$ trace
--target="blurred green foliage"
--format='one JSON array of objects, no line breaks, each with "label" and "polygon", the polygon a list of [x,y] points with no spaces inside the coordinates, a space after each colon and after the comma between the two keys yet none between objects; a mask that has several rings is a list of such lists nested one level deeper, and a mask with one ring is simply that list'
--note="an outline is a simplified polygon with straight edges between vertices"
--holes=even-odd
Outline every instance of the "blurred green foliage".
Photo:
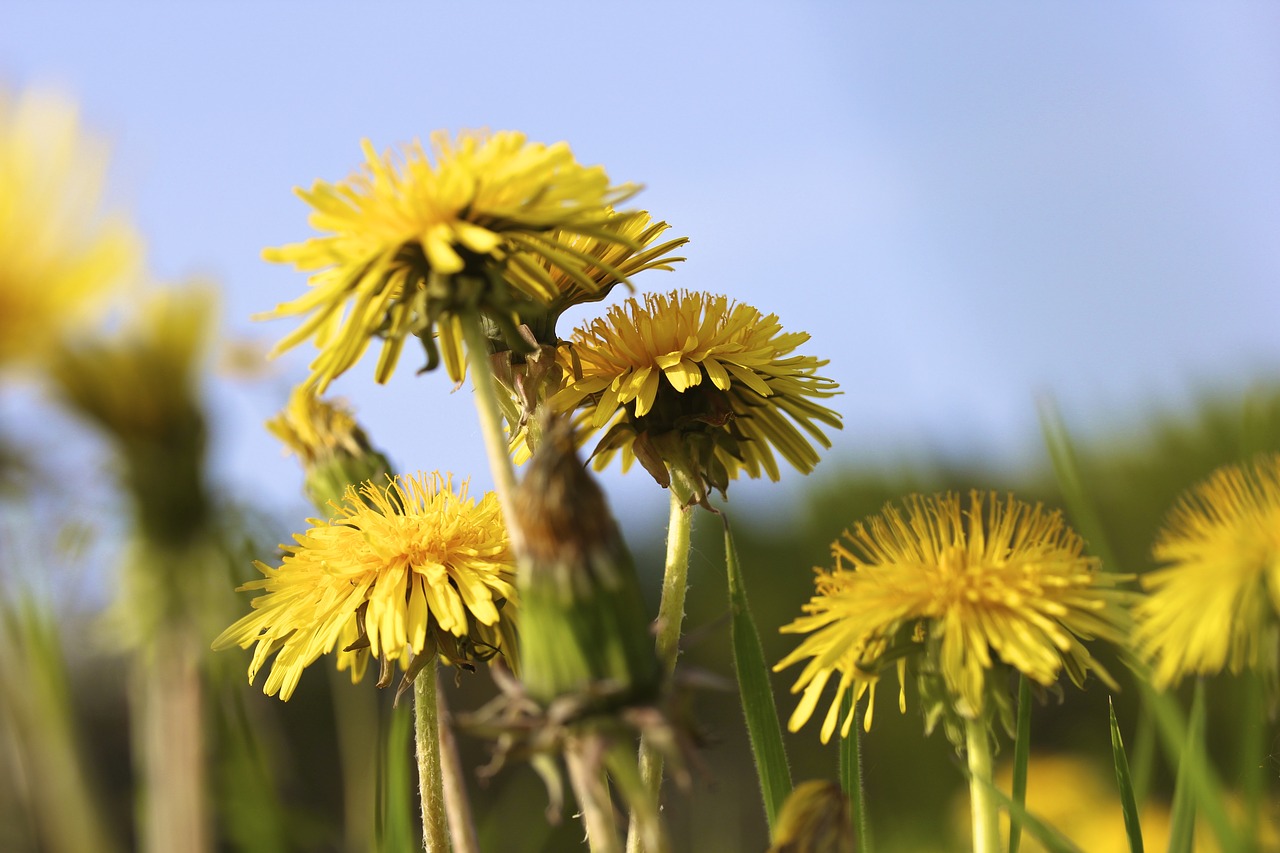
[{"label": "blurred green foliage", "polygon": [[[345,828],[343,815],[354,808],[343,786],[344,770],[336,727],[353,713],[334,691],[376,692],[370,678],[358,686],[323,676],[317,663],[288,704],[265,696],[244,681],[247,653],[209,654],[208,742],[219,849],[262,851],[395,850],[416,844],[416,795],[409,777],[408,707],[393,708],[386,690],[373,699],[370,743],[383,779],[368,783],[368,809],[375,826]],[[134,841],[124,668],[114,652],[94,639],[94,613],[57,611],[58,638],[40,628],[53,623],[7,605],[4,616],[9,663],[0,698],[0,847],[12,851],[74,850],[50,834],[33,768],[53,759],[11,722],[20,707],[43,702],[51,733],[73,750],[89,795],[60,803],[59,819],[99,826],[100,850],[128,849]],[[1046,458],[1044,467],[1010,474],[975,464],[928,460],[895,470],[869,470],[829,461],[774,513],[738,511],[728,503],[748,591],[769,663],[784,656],[797,640],[775,630],[795,617],[812,592],[812,567],[829,565],[829,546],[847,526],[908,493],[994,488],[1054,506],[1064,505]],[[1207,397],[1192,413],[1162,412],[1123,434],[1075,438],[1080,468],[1122,572],[1147,571],[1150,544],[1175,496],[1219,466],[1280,447],[1280,385],[1269,385],[1241,397]],[[905,715],[897,713],[897,684],[888,677],[879,692],[871,733],[864,736],[862,755],[871,832],[880,850],[957,850],[966,848],[965,780],[956,756],[941,734],[926,739],[911,686]],[[693,699],[706,761],[689,792],[666,788],[666,816],[678,851],[764,850],[768,832],[735,692],[703,689]],[[486,780],[471,778],[481,843],[486,850],[555,851],[580,848],[581,830],[568,806],[555,827],[545,822],[546,795],[530,767],[514,764]],[[732,679],[722,527],[716,519],[700,510],[695,526],[681,665]],[[1262,803],[1280,802],[1280,731],[1267,713],[1241,719],[1240,708],[1258,708],[1241,678],[1219,677],[1207,689],[1208,750],[1227,788],[1237,787],[1247,765],[1267,764]],[[1031,716],[1033,753],[1084,755],[1111,773],[1108,691],[1093,680],[1084,690],[1042,697]],[[815,726],[785,736],[795,780],[837,778],[837,747],[820,745]],[[234,551],[239,583],[252,575],[248,554],[264,558],[298,523],[250,521],[246,515]],[[1120,729],[1136,766],[1139,692],[1121,663],[1105,653],[1102,660],[1123,683],[1114,703]],[[663,532],[658,530],[632,545],[654,613],[663,562]],[[484,671],[441,684],[454,711],[474,709],[494,694]],[[1151,767],[1150,796],[1168,802],[1176,770],[1161,758]],[[789,691],[794,672],[773,675],[778,711],[784,725],[796,703]],[[461,738],[463,763],[478,769],[489,761],[489,745]],[[21,566],[4,565],[6,604],[15,605]],[[48,681],[45,689],[24,673],[34,671]],[[666,494],[654,487],[654,504],[665,504]],[[0,551],[8,562],[18,550],[8,545]],[[1119,794],[1109,792],[1119,822]],[[1185,708],[1189,685],[1177,695]],[[996,761],[1012,757],[1010,743]]]}]

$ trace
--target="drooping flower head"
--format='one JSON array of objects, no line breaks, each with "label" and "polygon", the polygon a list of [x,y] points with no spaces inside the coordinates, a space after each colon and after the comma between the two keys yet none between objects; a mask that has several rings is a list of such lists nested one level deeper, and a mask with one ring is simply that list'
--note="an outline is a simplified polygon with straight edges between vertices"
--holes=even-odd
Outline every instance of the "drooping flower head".
[{"label": "drooping flower head", "polygon": [[39,361],[65,331],[94,316],[106,297],[136,265],[141,246],[132,228],[119,216],[103,215],[102,200],[107,154],[99,141],[82,136],[75,106],[61,97],[33,92],[13,98],[0,89],[0,366]]},{"label": "drooping flower head", "polygon": [[[686,236],[657,243],[670,226],[665,222],[653,222],[648,211],[638,211],[631,213],[611,213],[604,224],[605,236],[557,230],[539,251],[514,256],[508,273],[523,291],[539,295],[547,304],[547,331],[554,333],[554,321],[569,306],[605,299],[614,286],[647,269],[674,270],[673,264],[686,259],[670,254],[689,242]],[[556,343],[553,333],[537,336],[541,342]]]},{"label": "drooping flower head", "polygon": [[[541,260],[531,252],[515,256],[507,271],[513,277],[528,278],[524,289],[539,289],[552,296],[544,310],[522,313],[521,318],[537,350],[515,358],[492,359],[496,376],[509,397],[507,417],[511,426],[513,450],[523,462],[537,443],[540,420],[536,414],[547,400],[564,386],[565,367],[556,354],[560,341],[556,327],[561,314],[571,306],[603,299],[618,283],[627,282],[638,273],[652,269],[673,271],[673,264],[685,260],[671,254],[689,241],[684,237],[656,242],[669,227],[665,222],[654,223],[647,212],[612,215],[606,224],[628,242],[556,231],[552,238],[575,252],[567,262],[552,260],[560,254],[544,252]],[[578,269],[577,258],[595,259],[588,266]]]},{"label": "drooping flower head", "polygon": [[[1079,686],[1090,669],[1110,684],[1110,678],[1081,642],[1099,638],[1118,643],[1124,639],[1126,594],[1114,587],[1124,577],[1100,571],[1097,559],[1084,556],[1082,539],[1066,526],[1061,515],[1017,500],[973,491],[965,507],[958,495],[911,496],[902,509],[890,504],[880,514],[854,526],[832,547],[835,569],[816,571],[816,594],[803,609],[807,613],[780,630],[809,635],[774,670],[808,660],[791,691],[804,693],[788,724],[795,732],[811,717],[831,677],[838,676],[836,692],[820,733],[825,743],[836,728],[842,697],[852,690],[854,701],[870,691],[866,723],[869,728],[875,688],[882,670],[894,662],[904,692],[908,672],[918,677],[930,729],[941,716],[954,742],[962,743],[959,720],[987,719],[993,708],[1006,711],[1009,668],[1044,686],[1054,685],[1062,669]],[[841,735],[847,737],[853,718],[852,710],[841,723]],[[905,691],[899,705],[905,711]]]},{"label": "drooping flower head", "polygon": [[1280,653],[1280,454],[1260,456],[1250,464],[1224,467],[1182,495],[1169,514],[1152,552],[1163,567],[1142,576],[1142,585],[1151,594],[1135,608],[1138,622],[1135,638],[1140,653],[1154,663],[1153,683],[1163,689],[1186,675],[1211,675],[1228,668],[1233,674],[1250,668],[1274,680],[1280,672],[1277,657]]},{"label": "drooping flower head", "polygon": [[266,422],[267,429],[301,460],[306,477],[305,492],[314,505],[322,509],[331,501],[340,500],[349,485],[369,480],[380,481],[390,475],[390,466],[385,456],[373,447],[345,401],[322,399],[306,384],[295,387],[284,410]]},{"label": "drooping flower head", "polygon": [[214,642],[214,648],[257,645],[249,668],[250,683],[271,655],[276,655],[263,692],[289,699],[306,666],[337,648],[337,668],[350,670],[353,682],[361,680],[370,657],[409,666],[414,656],[443,654],[457,662],[490,657],[497,649],[506,652],[513,636],[513,561],[496,496],[489,492],[479,502],[468,498],[466,485],[454,492],[451,479],[436,474],[394,478],[384,487],[370,482],[350,487],[332,520],[311,519],[311,528],[288,547],[279,567],[256,563],[265,578],[243,585],[242,590],[261,590],[250,613],[225,630]]},{"label": "drooping flower head", "polygon": [[819,461],[814,445],[831,446],[822,428],[841,428],[840,415],[815,401],[837,394],[835,383],[816,374],[827,361],[794,353],[810,337],[804,332],[783,332],[778,318],[722,296],[678,291],[663,295],[647,295],[642,303],[633,298],[609,310],[608,315],[576,330],[561,355],[573,380],[551,402],[562,411],[579,407],[578,419],[586,428],[585,434],[606,430],[594,453],[594,465],[600,470],[619,452],[624,470],[636,459],[663,485],[677,488],[686,502],[704,501],[711,488],[723,492],[738,475],[780,477],[776,454],[805,474]]},{"label": "drooping flower head", "polygon": [[[449,375],[460,382],[464,371],[458,313],[482,310],[512,347],[521,346],[514,324],[522,304],[551,302],[558,294],[547,288],[547,277],[527,274],[539,261],[524,260],[524,254],[552,258],[573,280],[589,288],[592,258],[555,236],[556,232],[630,244],[630,238],[610,224],[612,206],[637,191],[633,185],[612,186],[603,168],[580,166],[565,143],[546,145],[528,142],[523,134],[505,131],[490,135],[464,132],[454,141],[442,132],[431,136],[431,157],[419,142],[402,147],[399,158],[392,153],[379,155],[367,140],[362,143],[365,159],[362,171],[334,185],[323,181],[297,193],[314,209],[309,223],[325,236],[263,252],[268,261],[290,263],[312,273],[309,292],[264,316],[311,315],[276,347],[279,352],[312,337],[321,351],[312,365],[312,381],[322,392],[328,382],[355,364],[374,337],[384,340],[375,378],[382,383],[391,375],[405,339],[417,335],[427,348],[429,369],[439,357],[432,337],[438,333]],[[526,274],[504,275],[508,265],[519,265]]]}]

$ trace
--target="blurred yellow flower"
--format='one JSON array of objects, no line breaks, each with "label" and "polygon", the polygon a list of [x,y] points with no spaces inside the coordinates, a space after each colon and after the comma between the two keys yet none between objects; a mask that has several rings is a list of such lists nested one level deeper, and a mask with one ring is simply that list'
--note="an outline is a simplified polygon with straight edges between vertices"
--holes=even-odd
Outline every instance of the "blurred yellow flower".
[{"label": "blurred yellow flower", "polygon": [[310,521],[312,528],[287,547],[280,567],[255,564],[266,578],[243,585],[242,590],[263,590],[252,602],[253,611],[232,625],[214,641],[214,649],[257,644],[248,672],[250,683],[270,656],[276,655],[263,692],[289,699],[306,667],[323,654],[338,650],[338,669],[351,669],[353,683],[363,676],[369,657],[407,665],[415,655],[441,653],[462,660],[471,652],[478,659],[505,645],[511,632],[514,565],[496,496],[489,492],[479,502],[468,498],[466,484],[455,493],[451,479],[435,474],[395,478],[383,487],[370,482],[348,488],[341,506],[334,504],[336,518]]},{"label": "blurred yellow flower", "polygon": [[594,466],[600,470],[620,451],[624,471],[637,459],[663,485],[679,488],[688,500],[704,500],[712,487],[723,492],[738,475],[780,477],[775,452],[800,471],[808,473],[820,459],[814,445],[831,446],[821,426],[841,428],[840,415],[814,401],[836,395],[836,383],[816,374],[828,361],[793,354],[810,336],[801,332],[784,333],[776,315],[762,315],[757,309],[711,294],[676,291],[666,295],[646,295],[643,304],[632,298],[574,333],[560,355],[571,380],[551,401],[558,410],[581,409],[576,418],[584,427],[583,440],[598,430],[607,429],[594,452]]},{"label": "blurred yellow flower", "polygon": [[[464,131],[453,142],[445,132],[431,135],[434,162],[419,142],[403,146],[398,159],[391,152],[381,155],[365,140],[363,170],[336,184],[321,181],[298,193],[313,209],[309,224],[326,235],[263,252],[268,261],[293,263],[297,269],[312,272],[309,292],[263,316],[311,315],[276,347],[278,353],[312,337],[321,352],[312,364],[312,381],[322,392],[329,382],[355,364],[375,336],[384,340],[375,376],[380,383],[390,378],[406,337],[420,337],[428,351],[428,367],[434,367],[438,356],[432,338],[438,333],[449,375],[457,382],[465,375],[457,313],[483,309],[494,323],[509,325],[518,306],[531,300],[550,302],[544,277],[527,275],[536,261],[517,260],[525,253],[553,259],[574,281],[587,287],[592,279],[585,271],[599,260],[554,235],[558,232],[629,244],[631,239],[610,225],[611,205],[635,193],[633,185],[612,186],[603,168],[581,166],[565,142],[548,145],[528,142],[523,134],[505,131],[489,135]],[[503,276],[508,264],[518,265],[526,274]]]},{"label": "blurred yellow flower", "polygon": [[128,483],[139,505],[143,527],[152,537],[162,541],[186,540],[202,525],[207,510],[203,471],[206,436],[201,394],[202,369],[217,322],[217,291],[209,285],[157,289],[146,296],[118,334],[108,337],[82,337],[70,340],[51,353],[50,372],[56,390],[70,408],[97,425],[117,443],[125,459]]},{"label": "blurred yellow flower", "polygon": [[1247,465],[1223,467],[1182,495],[1169,514],[1152,552],[1163,567],[1142,577],[1142,585],[1150,594],[1136,609],[1138,624],[1135,637],[1138,650],[1154,664],[1154,684],[1163,689],[1186,675],[1251,669],[1273,678],[1280,672],[1276,656],[1280,651],[1280,505],[1280,455],[1264,455]]},{"label": "blurred yellow flower", "polygon": [[[881,669],[895,661],[903,691],[908,669],[919,675],[927,719],[950,712],[969,720],[982,718],[996,698],[991,691],[1007,689],[1007,679],[990,677],[991,670],[1010,666],[1042,685],[1054,685],[1062,669],[1079,686],[1090,668],[1111,685],[1111,679],[1080,642],[1097,638],[1119,643],[1125,638],[1125,594],[1113,588],[1123,577],[1099,571],[1097,560],[1083,555],[1083,542],[1064,522],[1060,514],[1007,497],[972,491],[966,508],[958,495],[912,496],[905,500],[905,512],[894,505],[848,531],[831,547],[837,564],[833,570],[816,570],[817,593],[803,609],[808,613],[780,630],[810,635],[775,667],[775,671],[809,659],[791,691],[804,693],[788,724],[795,732],[811,717],[829,679],[838,673],[839,682],[820,734],[825,743],[835,730],[842,697],[852,689],[854,701],[870,690],[872,703]],[[847,737],[853,718],[851,711],[841,724],[841,735]],[[873,719],[869,703],[865,725]],[[904,692],[898,702],[905,711]]]},{"label": "blurred yellow flower", "polygon": [[131,227],[121,217],[104,215],[101,209],[107,159],[104,145],[82,135],[75,105],[49,93],[27,92],[15,98],[0,90],[0,367],[40,361],[66,330],[94,317],[104,298],[136,265],[141,246]]}]

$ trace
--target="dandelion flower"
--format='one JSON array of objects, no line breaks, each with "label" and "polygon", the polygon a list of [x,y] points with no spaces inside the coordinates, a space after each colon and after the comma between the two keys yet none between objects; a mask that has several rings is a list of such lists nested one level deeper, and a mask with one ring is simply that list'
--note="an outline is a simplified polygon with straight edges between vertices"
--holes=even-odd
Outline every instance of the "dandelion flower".
[{"label": "dandelion flower", "polygon": [[[1122,577],[1100,571],[1097,560],[1083,555],[1083,540],[1066,526],[1060,513],[974,490],[966,508],[958,495],[911,496],[902,510],[893,505],[850,530],[832,546],[836,568],[816,571],[817,594],[803,608],[807,613],[780,630],[810,635],[776,666],[776,671],[808,659],[791,692],[804,692],[788,726],[795,732],[811,717],[830,678],[839,675],[837,690],[820,732],[825,743],[836,729],[842,697],[851,690],[855,701],[869,691],[872,699],[882,669],[895,662],[903,691],[908,670],[921,677],[921,691],[930,723],[950,712],[965,720],[982,719],[1007,683],[995,670],[1013,668],[1043,686],[1053,685],[1063,669],[1078,686],[1091,668],[1110,684],[1110,678],[1089,653],[1081,640],[1123,641],[1126,593],[1113,589]],[[852,709],[841,724],[841,735],[847,737],[853,718]],[[900,693],[900,708],[905,710],[905,693]]]},{"label": "dandelion flower", "polygon": [[496,496],[489,492],[479,502],[468,498],[466,484],[456,493],[450,479],[437,475],[393,478],[386,487],[371,483],[349,487],[334,519],[311,521],[311,528],[287,548],[280,567],[256,564],[265,577],[240,588],[264,592],[252,602],[253,611],[232,625],[215,640],[214,648],[257,645],[248,672],[250,683],[270,656],[276,655],[263,692],[289,699],[306,667],[320,656],[338,649],[338,669],[351,669],[353,683],[362,678],[369,657],[408,665],[413,656],[441,652],[460,659],[502,647],[510,636],[514,565]]},{"label": "dandelion flower", "polygon": [[593,455],[598,470],[620,452],[624,471],[637,459],[662,485],[680,488],[688,500],[704,501],[711,487],[723,492],[738,475],[780,477],[776,453],[797,469],[808,474],[820,459],[813,445],[831,446],[822,427],[841,428],[841,416],[815,401],[835,395],[836,384],[816,373],[827,361],[794,353],[810,337],[804,332],[784,333],[776,315],[762,315],[757,309],[716,295],[676,291],[666,295],[647,295],[642,303],[632,298],[586,326],[575,331],[562,356],[574,379],[551,402],[561,410],[581,408],[577,417],[589,433],[606,430]]},{"label": "dandelion flower", "polygon": [[75,105],[49,94],[29,93],[13,99],[0,90],[0,366],[39,361],[67,329],[93,318],[107,295],[134,266],[141,248],[133,231],[120,217],[103,215],[101,201],[106,165],[106,153],[100,142],[82,136]]},{"label": "dandelion flower", "polygon": [[199,381],[217,320],[217,291],[209,286],[195,286],[159,289],[145,296],[137,311],[115,336],[100,338],[82,337],[67,341],[51,354],[50,372],[57,391],[70,407],[109,434],[121,449],[130,486],[138,505],[142,527],[154,541],[178,542],[190,538],[205,522],[208,507],[203,475],[206,433]]},{"label": "dandelion flower", "polygon": [[492,134],[461,133],[455,142],[442,132],[431,136],[432,158],[419,142],[402,147],[399,158],[392,153],[379,155],[368,140],[363,142],[364,170],[334,185],[323,181],[297,193],[314,209],[309,222],[323,236],[263,252],[267,261],[292,263],[297,269],[312,272],[309,292],[263,316],[310,315],[278,344],[277,353],[312,337],[321,351],[312,365],[312,383],[320,390],[359,360],[373,337],[384,339],[375,378],[382,383],[390,377],[406,338],[417,335],[428,349],[428,369],[439,359],[432,338],[438,332],[449,376],[460,383],[464,373],[458,313],[481,310],[511,338],[518,306],[531,300],[550,301],[541,276],[502,275],[509,263],[530,270],[525,253],[552,258],[575,281],[590,287],[586,269],[598,260],[553,235],[553,231],[627,244],[630,239],[609,224],[611,205],[635,193],[633,185],[612,186],[603,168],[580,166],[565,143],[546,145],[527,142],[523,134],[507,131]]},{"label": "dandelion flower", "polygon": [[1154,684],[1163,689],[1186,675],[1252,669],[1272,677],[1278,673],[1277,656],[1280,648],[1280,487],[1280,455],[1264,455],[1247,465],[1223,467],[1183,495],[1171,510],[1152,552],[1163,567],[1141,577],[1149,596],[1136,607],[1138,623],[1135,638],[1139,651],[1154,663]]}]

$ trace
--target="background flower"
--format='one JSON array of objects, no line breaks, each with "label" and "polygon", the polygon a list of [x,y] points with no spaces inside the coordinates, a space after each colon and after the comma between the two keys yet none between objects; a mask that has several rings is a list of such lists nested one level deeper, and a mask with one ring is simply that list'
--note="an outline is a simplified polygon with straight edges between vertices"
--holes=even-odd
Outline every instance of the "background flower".
[{"label": "background flower", "polygon": [[63,331],[89,318],[137,262],[141,246],[132,228],[121,217],[104,215],[101,209],[107,155],[101,142],[82,136],[75,105],[49,93],[25,92],[15,98],[0,89],[0,367],[18,362],[31,363],[44,356]]},{"label": "background flower", "polygon": [[[1078,686],[1091,668],[1110,684],[1110,678],[1080,641],[1098,638],[1123,643],[1126,594],[1113,588],[1125,577],[1101,572],[1096,559],[1084,556],[1082,539],[1066,526],[1060,514],[1013,499],[972,491],[966,508],[958,495],[912,496],[905,501],[905,512],[892,504],[832,545],[836,568],[817,571],[815,596],[804,606],[805,614],[780,630],[810,635],[775,667],[775,671],[808,659],[791,692],[805,691],[788,725],[795,732],[810,718],[830,677],[840,675],[836,693],[820,731],[825,743],[836,727],[842,697],[852,689],[855,700],[874,688],[884,667],[896,662],[902,687],[899,704],[905,711],[905,677],[908,670],[919,676],[927,719],[933,722],[948,711],[966,719],[982,718],[1008,684],[988,676],[994,668],[1012,667],[1041,685],[1052,686],[1063,668]],[[853,717],[852,711],[844,719],[840,734],[847,736]]]},{"label": "background flower", "polygon": [[1155,663],[1154,682],[1163,688],[1190,674],[1215,674],[1225,667],[1234,672],[1253,668],[1275,679],[1280,648],[1280,485],[1280,455],[1269,454],[1241,466],[1226,466],[1214,472],[1210,478],[1184,493],[1169,514],[1152,551],[1163,568],[1142,576],[1142,583],[1151,595],[1137,606],[1138,625],[1135,638],[1140,651]]}]

